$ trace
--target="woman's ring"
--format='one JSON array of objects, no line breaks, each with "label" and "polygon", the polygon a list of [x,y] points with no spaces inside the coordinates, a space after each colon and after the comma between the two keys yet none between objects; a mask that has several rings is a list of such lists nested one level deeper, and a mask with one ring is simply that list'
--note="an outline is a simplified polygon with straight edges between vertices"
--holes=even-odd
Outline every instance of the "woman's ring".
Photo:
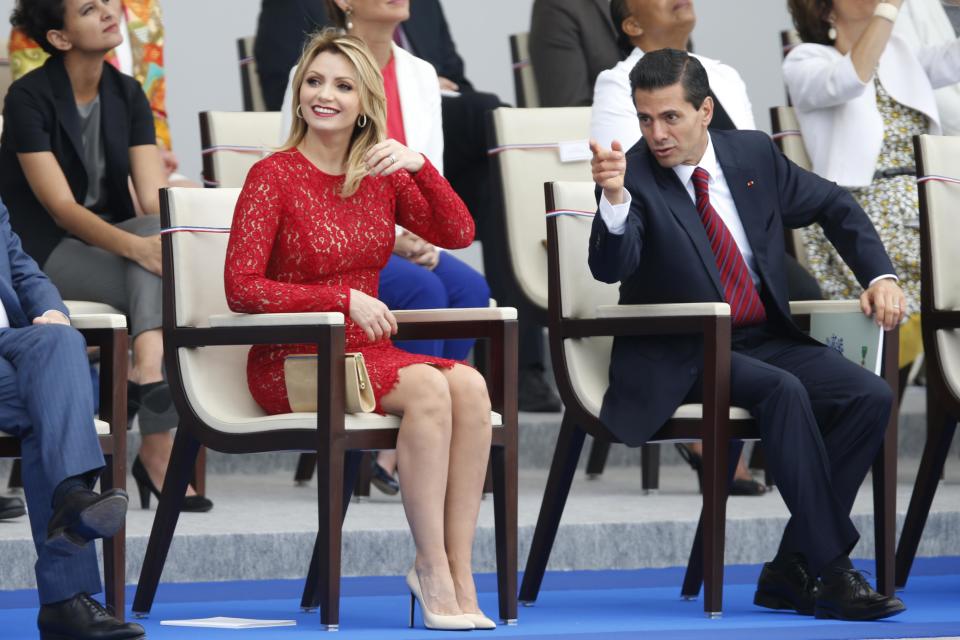
[{"label": "woman's ring", "polygon": [[392,154],[391,154],[387,157],[390,159],[390,163],[393,164],[396,162],[396,157]]}]

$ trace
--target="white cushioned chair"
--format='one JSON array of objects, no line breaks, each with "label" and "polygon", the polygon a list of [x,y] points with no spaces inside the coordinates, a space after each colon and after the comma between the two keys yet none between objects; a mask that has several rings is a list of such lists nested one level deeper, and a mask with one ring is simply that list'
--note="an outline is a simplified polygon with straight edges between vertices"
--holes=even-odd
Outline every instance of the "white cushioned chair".
[{"label": "white cushioned chair", "polygon": [[[812,164],[805,148],[794,108],[789,106],[770,107],[772,138],[778,147],[788,159],[807,171],[812,171]],[[787,250],[804,268],[809,270],[809,262],[804,247],[803,232],[799,229],[785,229],[785,242]]]},{"label": "white cushioned chair", "polygon": [[[545,184],[549,254],[550,294],[549,334],[553,367],[565,412],[519,596],[523,602],[535,601],[587,432],[598,441],[618,442],[598,419],[603,396],[609,384],[608,374],[613,335],[703,334],[704,342],[704,403],[682,405],[651,441],[703,440],[703,510],[682,590],[684,597],[696,597],[702,580],[705,586],[704,611],[714,617],[722,611],[725,506],[730,469],[715,462],[736,459],[740,446],[732,447],[736,455],[730,455],[730,441],[757,438],[757,428],[747,410],[729,406],[730,312],[728,304],[714,302],[655,305],[618,305],[618,286],[600,283],[593,278],[587,263],[589,236],[596,206],[593,182],[558,182]],[[891,562],[894,511],[892,502],[882,502],[875,513],[884,526],[877,529],[879,549],[886,549],[886,559],[878,556],[879,574]],[[856,301],[794,303],[791,307],[794,316],[807,316],[813,311],[847,312],[858,309]],[[894,486],[896,428],[892,429],[893,460],[881,453],[877,459],[893,465],[893,472],[880,477],[888,479],[881,494],[892,498]],[[896,348],[892,358],[892,384],[896,384]]]},{"label": "white cushioned chair", "polygon": [[540,106],[537,88],[529,51],[529,31],[509,35],[512,67],[517,106],[521,108],[536,108]]},{"label": "white cushioned chair", "polygon": [[960,172],[957,167],[960,156],[960,137],[922,135],[914,139],[915,153],[919,188],[921,255],[921,316],[927,380],[927,438],[896,554],[896,582],[898,587],[905,586],[945,464],[960,416],[960,261],[957,256],[960,245]]},{"label": "white cushioned chair", "polygon": [[[161,192],[163,234],[164,302],[164,335],[167,371],[181,422],[145,557],[133,609],[142,615],[150,610],[183,500],[193,461],[200,445],[230,454],[269,451],[309,451],[318,457],[318,499],[320,530],[302,603],[307,608],[319,606],[322,625],[332,629],[338,626],[341,532],[342,521],[362,450],[395,448],[399,418],[374,414],[350,415],[344,413],[344,319],[341,313],[235,314],[228,309],[223,286],[224,259],[230,225],[239,189],[166,189]],[[516,312],[511,307],[397,312],[401,339],[476,337],[491,340],[492,362],[487,378],[493,405],[494,435],[492,449],[500,616],[506,620],[516,619],[516,519],[517,515],[516,390]],[[318,413],[266,415],[249,393],[245,371],[249,344],[314,343],[318,350]],[[183,227],[204,227],[206,231],[191,231]]]},{"label": "white cushioned chair", "polygon": [[247,174],[252,166],[278,146],[278,133],[281,127],[280,112],[257,111],[233,112],[205,111],[199,113],[203,162],[204,186],[235,188],[242,187]]},{"label": "white cushioned chair", "polygon": [[243,105],[244,111],[262,112],[267,110],[265,105],[254,55],[255,36],[249,36],[237,39],[237,48],[241,82]]}]

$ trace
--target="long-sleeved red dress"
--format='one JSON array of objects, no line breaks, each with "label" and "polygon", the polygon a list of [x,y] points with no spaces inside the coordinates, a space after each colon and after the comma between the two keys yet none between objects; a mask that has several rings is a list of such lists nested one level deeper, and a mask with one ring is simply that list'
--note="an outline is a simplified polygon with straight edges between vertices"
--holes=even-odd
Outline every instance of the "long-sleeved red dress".
[{"label": "long-sleeved red dress", "polygon": [[[381,398],[394,388],[401,368],[421,362],[450,368],[456,361],[408,353],[394,346],[388,337],[371,344],[364,331],[349,318],[351,288],[376,298],[380,273],[394,248],[395,222],[441,248],[459,248],[469,245],[474,236],[474,223],[464,203],[428,160],[416,175],[403,170],[386,177],[365,177],[354,195],[343,199],[339,194],[344,178],[323,173],[297,150],[275,153],[259,162],[250,170],[235,209],[225,263],[225,291],[229,307],[236,312],[255,313],[342,311],[346,321],[346,350],[363,352],[379,410]],[[256,345],[249,352],[247,368],[248,384],[253,397],[268,414],[290,413],[282,365],[287,354],[316,353],[312,345]]]}]

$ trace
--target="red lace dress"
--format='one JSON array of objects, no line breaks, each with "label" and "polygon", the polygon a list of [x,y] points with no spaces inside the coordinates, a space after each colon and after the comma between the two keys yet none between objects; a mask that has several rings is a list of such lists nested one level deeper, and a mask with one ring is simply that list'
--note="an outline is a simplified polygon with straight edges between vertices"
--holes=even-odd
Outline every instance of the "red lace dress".
[{"label": "red lace dress", "polygon": [[[235,209],[225,263],[225,290],[229,308],[240,313],[306,312],[343,312],[346,322],[346,350],[363,352],[380,413],[380,399],[394,388],[401,368],[421,362],[451,368],[456,361],[408,353],[394,346],[388,337],[371,344],[364,333],[349,317],[351,288],[374,297],[378,295],[379,275],[394,248],[395,222],[440,247],[459,248],[469,245],[474,236],[474,223],[465,205],[428,160],[416,175],[401,170],[388,177],[364,177],[355,195],[344,199],[338,195],[344,177],[324,174],[298,151],[278,152],[258,162],[249,172]],[[254,398],[269,414],[290,413],[283,373],[284,358],[291,354],[316,353],[311,345],[256,345],[250,349],[247,368],[248,384]]]}]

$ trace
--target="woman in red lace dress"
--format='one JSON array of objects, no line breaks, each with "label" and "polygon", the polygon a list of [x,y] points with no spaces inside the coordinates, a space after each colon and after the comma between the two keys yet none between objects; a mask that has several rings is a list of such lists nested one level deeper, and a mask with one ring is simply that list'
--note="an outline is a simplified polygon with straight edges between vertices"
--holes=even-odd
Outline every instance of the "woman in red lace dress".
[{"label": "woman in red lace dress", "polygon": [[[346,316],[346,349],[364,353],[379,411],[402,416],[397,446],[402,476],[402,499],[417,551],[408,583],[421,602],[425,623],[430,627],[470,629],[494,624],[479,611],[471,567],[471,551],[491,439],[490,404],[484,379],[474,370],[455,361],[407,353],[393,346],[389,336],[396,332],[396,319],[377,297],[379,272],[392,252],[395,222],[440,247],[466,247],[473,239],[474,225],[465,205],[427,159],[393,140],[384,140],[386,111],[382,77],[361,40],[327,31],[308,44],[294,77],[296,118],[284,149],[257,163],[249,173],[236,207],[226,259],[225,286],[230,309],[246,313],[340,311]],[[248,361],[249,390],[269,414],[290,412],[282,367],[286,355],[312,352],[308,344],[252,347]]]}]

